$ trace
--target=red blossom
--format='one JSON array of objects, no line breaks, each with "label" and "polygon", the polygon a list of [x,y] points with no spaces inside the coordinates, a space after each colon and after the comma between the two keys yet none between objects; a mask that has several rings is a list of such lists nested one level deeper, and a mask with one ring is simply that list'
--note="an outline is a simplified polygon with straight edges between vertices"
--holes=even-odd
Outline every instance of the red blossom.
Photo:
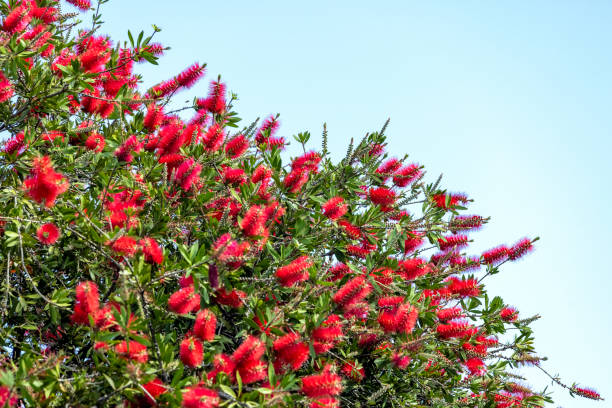
[{"label": "red blossom", "polygon": [[46,207],[52,207],[58,196],[66,191],[70,185],[62,174],[58,173],[53,169],[51,161],[47,155],[39,158],[34,158],[33,162],[33,166],[30,172],[30,177],[24,180],[23,187],[27,195],[35,201],[39,203],[44,203]]},{"label": "red blossom", "polygon": [[344,201],[342,197],[337,196],[332,198],[322,205],[323,214],[327,217],[332,220],[336,220],[342,217],[346,213],[348,209],[348,205]]},{"label": "red blossom", "polygon": [[410,164],[410,165],[402,167],[396,171],[393,175],[393,182],[395,186],[401,187],[405,187],[410,184],[417,180],[422,174],[420,170],[420,166],[417,164]]},{"label": "red blossom", "polygon": [[396,195],[393,191],[384,187],[380,187],[376,188],[370,188],[368,195],[371,201],[375,204],[379,205],[384,208],[390,207],[395,203]]},{"label": "red blossom", "polygon": [[171,311],[178,314],[187,314],[199,309],[200,305],[200,295],[196,293],[193,286],[187,286],[180,289],[176,292],[171,295],[168,300],[168,305]]},{"label": "red blossom", "polygon": [[532,241],[528,238],[523,238],[516,243],[508,249],[508,259],[514,261],[522,257],[533,250]]},{"label": "red blossom", "polygon": [[276,275],[283,287],[290,287],[299,282],[308,280],[309,276],[308,270],[314,263],[306,256],[301,256],[290,263],[277,269]]},{"label": "red blossom", "polygon": [[145,262],[152,264],[161,264],[164,259],[162,250],[158,244],[154,239],[149,237],[145,237],[138,242],[141,248],[145,258]]},{"label": "red blossom", "polygon": [[56,225],[52,223],[46,223],[37,229],[37,236],[40,242],[46,245],[50,245],[56,242],[60,235],[60,231]]},{"label": "red blossom", "polygon": [[342,325],[340,319],[337,315],[331,315],[318,327],[312,330],[312,334],[313,346],[316,353],[321,354],[330,350],[341,341],[343,336]]},{"label": "red blossom", "polygon": [[483,262],[489,265],[495,265],[500,263],[507,259],[509,250],[504,244],[495,248],[486,251],[482,253]]},{"label": "red blossom", "polygon": [[115,346],[115,351],[121,358],[138,362],[142,363],[146,363],[148,360],[148,354],[147,347],[144,345],[135,341],[128,341],[130,342],[123,341],[119,343]]},{"label": "red blossom", "polygon": [[80,9],[82,11],[87,11],[90,7],[91,9],[91,4],[90,0],[65,0],[69,3]]},{"label": "red blossom", "polygon": [[249,142],[247,138],[241,134],[239,134],[229,139],[225,147],[225,151],[228,156],[233,159],[240,157],[247,150],[249,146]]},{"label": "red blossom", "polygon": [[198,99],[196,103],[200,108],[205,109],[211,113],[220,114],[225,110],[226,101],[225,100],[226,86],[224,83],[217,81],[213,81],[210,85],[210,90],[207,98],[203,99]]},{"label": "red blossom", "polygon": [[333,396],[341,394],[342,388],[341,377],[328,371],[324,371],[320,374],[311,375],[302,378],[302,385],[301,389],[302,393],[311,398],[325,396]]},{"label": "red blossom", "polygon": [[518,318],[518,311],[513,307],[505,307],[500,311],[500,315],[501,319],[507,322],[513,322],[517,320]]},{"label": "red blossom", "polygon": [[196,367],[200,365],[203,359],[203,346],[201,342],[196,338],[192,336],[188,336],[181,341],[179,349],[179,355],[181,360],[186,366],[191,367]]},{"label": "red blossom", "polygon": [[195,336],[204,341],[211,341],[215,338],[215,333],[217,320],[215,315],[210,310],[206,309],[202,309],[196,316],[193,332]]},{"label": "red blossom", "polygon": [[183,395],[182,406],[184,408],[214,408],[218,407],[220,403],[220,399],[217,392],[200,385],[196,385],[187,388]]},{"label": "red blossom", "polygon": [[113,251],[122,256],[131,257],[135,255],[139,248],[137,241],[133,238],[128,236],[122,236],[112,241],[107,243]]},{"label": "red blossom", "polygon": [[14,92],[14,88],[12,84],[5,76],[1,71],[0,73],[0,103],[6,102],[8,100],[13,96]]},{"label": "red blossom", "polygon": [[447,251],[453,249],[457,249],[462,248],[468,246],[468,237],[465,235],[452,235],[438,239],[438,244],[441,251]]},{"label": "red blossom", "polygon": [[296,333],[291,333],[281,337],[274,341],[273,347],[278,358],[282,366],[286,365],[290,366],[293,370],[298,370],[309,357],[309,348],[307,344],[300,341],[300,336]]}]

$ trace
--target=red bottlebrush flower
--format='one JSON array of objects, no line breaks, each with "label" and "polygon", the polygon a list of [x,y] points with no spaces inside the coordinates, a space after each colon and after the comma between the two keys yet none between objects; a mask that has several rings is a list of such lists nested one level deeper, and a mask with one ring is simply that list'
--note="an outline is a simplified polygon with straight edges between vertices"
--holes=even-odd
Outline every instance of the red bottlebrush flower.
[{"label": "red bottlebrush flower", "polygon": [[365,370],[361,367],[357,369],[357,362],[351,361],[353,362],[346,362],[341,369],[341,373],[350,379],[354,381],[359,382],[365,377]]},{"label": "red bottlebrush flower", "polygon": [[95,316],[98,312],[99,308],[99,295],[97,286],[94,282],[86,281],[78,284],[76,288],[76,299],[74,312],[71,318],[74,323],[89,325],[89,317],[95,318]]},{"label": "red bottlebrush flower", "polygon": [[328,371],[323,371],[322,373],[304,377],[302,379],[302,385],[301,389],[302,393],[311,398],[317,397],[338,395],[341,393],[342,389],[341,377]]},{"label": "red bottlebrush flower", "polygon": [[346,245],[346,249],[349,254],[360,258],[365,259],[372,251],[371,249],[362,247],[363,246],[353,245]]},{"label": "red bottlebrush flower", "polygon": [[222,175],[223,183],[227,185],[239,185],[245,182],[245,173],[243,169],[237,168],[225,167],[222,171]]},{"label": "red bottlebrush flower", "polygon": [[452,307],[454,308],[443,309],[439,309],[436,313],[437,316],[440,321],[446,321],[458,318],[460,318],[464,317],[462,309],[459,307]]},{"label": "red bottlebrush flower", "polygon": [[418,309],[407,303],[403,303],[403,298],[398,296],[393,297],[386,297],[379,299],[378,306],[383,309],[379,315],[378,321],[385,331],[386,332],[395,332],[409,334],[413,329],[416,323],[418,316]]},{"label": "red bottlebrush flower", "polygon": [[108,243],[113,251],[123,256],[130,257],[134,256],[138,250],[138,245],[137,241],[133,238],[128,236],[122,236]]},{"label": "red bottlebrush flower", "polygon": [[291,164],[292,170],[303,170],[312,172],[317,173],[318,171],[318,165],[321,160],[321,156],[317,153],[313,151],[310,151],[294,159]]},{"label": "red bottlebrush flower", "polygon": [[86,72],[90,73],[102,71],[106,63],[109,62],[111,57],[110,42],[107,38],[101,37],[88,37],[76,47],[80,47],[80,55],[78,56],[82,69]]},{"label": "red bottlebrush flower", "polygon": [[25,137],[24,132],[19,132],[18,134],[11,138],[5,141],[4,145],[2,147],[1,151],[7,154],[17,153],[17,156],[21,155],[25,149],[26,145],[25,144]]},{"label": "red bottlebrush flower", "polygon": [[350,237],[354,239],[358,239],[362,238],[362,233],[360,229],[346,220],[340,220],[338,223],[344,230],[346,234]]},{"label": "red bottlebrush flower", "polygon": [[509,250],[504,244],[495,248],[486,251],[482,253],[483,262],[489,265],[494,265],[503,262],[508,256]]},{"label": "red bottlebrush flower", "polygon": [[469,359],[464,363],[472,375],[480,375],[484,373],[485,369],[485,365],[483,361],[479,358],[477,357],[473,357]]},{"label": "red bottlebrush flower", "polygon": [[229,139],[225,147],[225,151],[228,156],[233,159],[240,157],[249,147],[249,142],[247,138],[241,134],[239,134]]},{"label": "red bottlebrush flower", "polygon": [[63,142],[65,138],[65,134],[63,132],[59,131],[48,131],[50,132],[42,133],[41,135],[41,139],[45,141],[52,142],[59,138]]},{"label": "red bottlebrush flower", "polygon": [[439,247],[441,251],[449,251],[447,250],[462,248],[468,246],[468,237],[465,235],[455,235],[453,236],[449,236],[438,239]]},{"label": "red bottlebrush flower", "polygon": [[184,145],[190,145],[196,142],[200,139],[202,128],[200,124],[196,123],[189,123],[184,130],[182,136],[183,141],[184,139]]},{"label": "red bottlebrush flower", "polygon": [[299,170],[293,170],[286,175],[283,181],[283,184],[288,191],[294,194],[301,190],[301,189],[307,182],[309,178],[309,174],[308,171],[297,169]]},{"label": "red bottlebrush flower", "polygon": [[155,129],[161,125],[166,115],[163,112],[163,107],[159,106],[155,104],[150,104],[147,108],[147,112],[143,120],[143,125],[149,132],[153,132]]},{"label": "red bottlebrush flower", "polygon": [[195,285],[194,284],[194,282],[193,275],[187,276],[189,277],[184,276],[178,279],[179,287],[184,288]]},{"label": "red bottlebrush flower", "polygon": [[185,393],[183,395],[182,408],[215,408],[219,406],[220,400],[217,392],[199,385],[195,385],[187,388]]},{"label": "red bottlebrush flower", "polygon": [[174,121],[162,127],[159,132],[159,139],[156,146],[158,155],[161,156],[178,153],[180,147],[184,145],[185,141],[185,136],[182,123],[178,121]]},{"label": "red bottlebrush flower", "polygon": [[91,8],[91,4],[90,0],[65,0],[69,3],[80,9],[82,11],[86,11],[90,9]]},{"label": "red bottlebrush flower", "polygon": [[398,261],[398,268],[397,273],[405,279],[408,280],[413,280],[430,272],[430,269],[423,259],[418,258],[409,259],[403,260]]},{"label": "red bottlebrush flower", "polygon": [[198,178],[202,170],[202,166],[191,158],[189,158],[181,163],[176,170],[173,176],[174,183],[181,187],[184,191],[188,191],[193,187],[194,183]]},{"label": "red bottlebrush flower", "polygon": [[342,279],[346,274],[351,273],[351,269],[346,265],[343,263],[338,263],[334,265],[328,270],[331,275],[332,276],[328,279],[331,281],[336,281]]},{"label": "red bottlebrush flower", "polygon": [[8,100],[13,96],[14,92],[14,88],[11,82],[5,77],[3,73],[0,72],[0,103],[6,102]]},{"label": "red bottlebrush flower", "polygon": [[189,88],[195,84],[205,73],[205,67],[200,65],[199,63],[194,63],[183,71],[177,75],[176,80],[179,85],[183,87]]},{"label": "red bottlebrush flower", "polygon": [[196,367],[200,365],[203,359],[203,346],[201,342],[196,338],[192,336],[188,336],[180,342],[179,353],[182,363],[189,367]]},{"label": "red bottlebrush flower", "polygon": [[442,338],[446,339],[453,338],[460,338],[472,335],[477,329],[470,325],[467,321],[459,320],[454,320],[456,321],[451,321],[446,324],[441,324],[437,326],[436,330],[438,334]]},{"label": "red bottlebrush flower", "polygon": [[142,239],[138,243],[142,249],[146,262],[152,264],[161,264],[164,259],[162,250],[158,244],[153,238],[146,237]]},{"label": "red bottlebrush flower", "polygon": [[151,90],[153,97],[158,98],[162,98],[167,96],[178,90],[180,86],[174,78],[169,80],[165,81],[154,86]]},{"label": "red bottlebrush flower", "polygon": [[413,330],[415,325],[418,318],[419,313],[417,308],[407,303],[404,303],[398,307],[395,316],[395,320],[396,324],[395,331],[406,334],[410,334]]},{"label": "red bottlebrush flower", "polygon": [[384,208],[392,206],[395,202],[396,196],[395,192],[384,187],[380,187],[376,188],[370,188],[368,195],[371,201],[375,204],[379,205]]},{"label": "red bottlebrush flower", "polygon": [[329,200],[322,206],[323,214],[327,217],[332,220],[336,220],[340,218],[347,212],[348,206],[344,201],[342,197],[336,196]]},{"label": "red bottlebrush flower", "polygon": [[583,397],[595,400],[600,400],[602,399],[600,394],[596,391],[590,388],[586,388],[574,386],[571,388],[571,392],[572,392]]},{"label": "red bottlebrush flower", "polygon": [[105,139],[102,134],[97,133],[93,133],[86,139],[85,143],[85,147],[90,150],[94,151],[98,153],[102,152],[105,146]]},{"label": "red bottlebrush flower", "polygon": [[243,306],[244,299],[246,298],[246,293],[239,290],[233,289],[228,293],[225,288],[220,288],[216,293],[216,302],[222,305],[229,306],[235,308],[239,308]]},{"label": "red bottlebrush flower", "polygon": [[133,159],[132,153],[137,153],[141,150],[143,146],[142,142],[139,141],[135,135],[131,135],[115,150],[114,154],[120,162],[132,163]]},{"label": "red bottlebrush flower", "polygon": [[46,245],[50,245],[56,242],[60,235],[60,231],[56,225],[52,223],[47,223],[38,228],[37,233],[38,240],[42,243]]},{"label": "red bottlebrush flower", "polygon": [[255,140],[257,144],[267,143],[269,138],[273,136],[279,128],[280,124],[277,118],[273,116],[269,116],[263,123],[255,136]]},{"label": "red bottlebrush flower", "polygon": [[372,289],[371,284],[362,276],[358,276],[348,281],[345,285],[344,285],[333,295],[332,300],[337,304],[343,308],[362,301],[368,296]]},{"label": "red bottlebrush flower", "polygon": [[394,352],[392,355],[391,359],[395,366],[402,370],[406,369],[411,361],[411,357],[403,355],[399,353]]},{"label": "red bottlebrush flower", "polygon": [[255,236],[259,236],[264,235],[265,223],[266,218],[264,210],[260,206],[254,205],[248,209],[245,215],[240,224],[240,226],[244,234],[249,237]]},{"label": "red bottlebrush flower", "polygon": [[142,386],[146,392],[144,396],[146,402],[150,405],[155,406],[157,397],[167,392],[167,388],[160,379],[156,378],[155,379],[144,384]]},{"label": "red bottlebrush flower", "polygon": [[401,167],[402,163],[396,158],[390,158],[383,163],[375,172],[383,176],[383,184],[387,180],[389,176],[395,172]]},{"label": "red bottlebrush flower", "polygon": [[267,378],[267,374],[268,368],[266,363],[262,361],[258,360],[248,360],[243,363],[237,366],[237,372],[239,373],[243,383],[245,384],[249,384],[261,381]]},{"label": "red bottlebrush flower", "polygon": [[296,333],[290,333],[275,340],[273,347],[280,361],[284,365],[290,365],[293,370],[298,370],[309,357],[309,347],[304,342],[300,342],[300,336]]},{"label": "red bottlebrush flower", "polygon": [[243,342],[234,352],[231,357],[233,362],[238,366],[239,366],[248,361],[254,361],[258,360],[262,357],[265,352],[265,346],[263,342],[258,338],[254,336],[248,336]]},{"label": "red bottlebrush flower", "polygon": [[[467,195],[461,194],[456,194],[450,193],[448,194],[437,194],[432,197],[434,204],[440,208],[447,209],[450,207],[455,207],[460,203],[465,205],[468,201]],[[447,207],[447,199],[449,205]]]},{"label": "red bottlebrush flower", "polygon": [[500,311],[500,315],[501,319],[507,322],[513,322],[517,320],[518,318],[518,312],[515,308],[511,307],[505,307]]},{"label": "red bottlebrush flower", "polygon": [[199,338],[204,341],[211,341],[215,338],[215,333],[217,320],[215,315],[210,310],[206,309],[202,309],[196,316],[196,318],[193,331],[195,336]]},{"label": "red bottlebrush flower", "polygon": [[33,4],[32,3],[31,16],[40,20],[46,24],[50,24],[57,20],[58,9],[51,7],[38,7]]},{"label": "red bottlebrush flower", "polygon": [[178,314],[187,314],[195,311],[199,309],[200,305],[200,295],[196,293],[193,286],[187,286],[179,290],[171,295],[168,300],[168,305],[171,311]]},{"label": "red bottlebrush flower", "polygon": [[210,83],[210,88],[209,95],[204,99],[198,99],[197,102],[198,107],[206,110],[212,113],[219,114],[223,113],[225,110],[226,100],[225,102],[226,85],[218,81],[214,81]]},{"label": "red bottlebrush flower", "polygon": [[213,361],[213,366],[214,368],[207,376],[208,379],[212,379],[216,377],[217,374],[222,372],[226,374],[234,381],[236,375],[234,374],[236,367],[230,356],[222,353],[214,356]]},{"label": "red bottlebrush flower", "polygon": [[27,26],[30,22],[32,18],[31,12],[32,8],[32,4],[28,1],[22,1],[19,5],[9,12],[5,18],[3,23],[2,30],[10,34],[12,34],[23,31]]},{"label": "red bottlebrush flower", "polygon": [[450,277],[448,280],[449,284],[447,288],[453,294],[457,294],[462,297],[466,297],[477,296],[480,292],[478,285],[478,281],[475,279],[460,279],[456,277]]},{"label": "red bottlebrush flower", "polygon": [[422,174],[420,170],[420,166],[417,164],[410,164],[410,165],[402,167],[398,170],[397,170],[393,176],[393,182],[395,186],[401,187],[405,187],[410,184],[417,180]]},{"label": "red bottlebrush flower", "polygon": [[532,241],[528,238],[523,238],[516,243],[508,249],[508,259],[514,261],[522,257],[533,250]]},{"label": "red bottlebrush flower", "polygon": [[221,124],[215,123],[209,127],[207,131],[204,135],[202,139],[202,143],[208,152],[215,152],[219,150],[222,145],[225,138],[225,134]]},{"label": "red bottlebrush flower", "polygon": [[410,231],[407,233],[407,237],[404,243],[404,254],[410,254],[422,245],[424,241],[423,235],[414,231]]},{"label": "red bottlebrush flower", "polygon": [[227,233],[221,236],[213,245],[213,249],[215,252],[215,257],[221,262],[225,264],[230,270],[237,269],[242,263],[245,252],[250,248],[250,244],[246,242],[239,244],[235,241],[231,239],[231,234]]},{"label": "red bottlebrush flower", "polygon": [[0,406],[5,407],[15,407],[18,401],[18,397],[15,394],[11,393],[10,389],[6,386],[2,385],[1,387],[0,385]]},{"label": "red bottlebrush flower", "polygon": [[24,180],[23,186],[28,196],[38,203],[44,203],[46,207],[52,207],[57,199],[57,196],[65,192],[70,185],[63,175],[54,171],[50,158],[47,156],[33,159],[33,167],[30,172],[30,177]]},{"label": "red bottlebrush flower", "polygon": [[115,346],[115,351],[121,358],[138,362],[142,363],[146,363],[148,360],[148,352],[146,346],[135,341],[122,341]]},{"label": "red bottlebrush flower", "polygon": [[477,230],[482,226],[484,221],[483,217],[476,215],[470,215],[468,216],[457,216],[452,219],[449,224],[449,227],[454,234],[458,231]]},{"label": "red bottlebrush flower", "polygon": [[326,352],[333,348],[338,342],[340,342],[343,335],[342,326],[340,319],[337,315],[330,315],[321,325],[313,330],[312,333],[313,346],[316,353],[321,354]]},{"label": "red bottlebrush flower", "polygon": [[277,269],[276,275],[283,287],[291,287],[296,283],[308,280],[309,276],[308,270],[314,263],[306,256],[301,256],[290,263]]},{"label": "red bottlebrush flower", "polygon": [[384,145],[380,144],[374,144],[370,149],[368,152],[368,155],[372,157],[375,157],[381,155],[383,152],[384,154]]}]

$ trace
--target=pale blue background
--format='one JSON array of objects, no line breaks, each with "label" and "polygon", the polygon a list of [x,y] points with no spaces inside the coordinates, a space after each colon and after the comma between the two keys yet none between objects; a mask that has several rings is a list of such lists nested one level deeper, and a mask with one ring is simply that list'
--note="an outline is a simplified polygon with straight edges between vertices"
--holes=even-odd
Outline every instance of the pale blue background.
[{"label": "pale blue background", "polygon": [[[466,192],[477,201],[470,207],[474,213],[492,217],[492,222],[476,236],[475,250],[486,249],[498,243],[511,243],[525,235],[541,237],[536,252],[488,281],[489,290],[517,306],[524,317],[539,313],[544,317],[535,324],[537,348],[550,359],[542,365],[565,380],[594,386],[605,396],[612,398],[611,312],[609,307],[612,222],[608,213],[611,199],[612,63],[612,1],[384,1],[376,2],[206,1],[114,0],[105,6],[106,31],[116,37],[130,29],[135,33],[155,23],[164,28],[157,38],[172,48],[154,69],[140,67],[149,85],[174,75],[195,60],[208,63],[208,80],[220,74],[241,97],[236,109],[246,121],[280,111],[285,136],[309,129],[318,148],[322,123],[328,123],[331,151],[338,157],[344,154],[350,137],[360,138],[366,131],[379,129],[387,117],[393,118],[387,133],[391,152],[410,153],[412,159],[427,166],[430,181],[443,172],[445,187]],[[554,386],[557,407],[605,407],[609,403],[570,398],[561,388]],[[530,369],[528,376],[537,387],[550,383],[537,369]],[[207,81],[183,98],[206,94]]]}]

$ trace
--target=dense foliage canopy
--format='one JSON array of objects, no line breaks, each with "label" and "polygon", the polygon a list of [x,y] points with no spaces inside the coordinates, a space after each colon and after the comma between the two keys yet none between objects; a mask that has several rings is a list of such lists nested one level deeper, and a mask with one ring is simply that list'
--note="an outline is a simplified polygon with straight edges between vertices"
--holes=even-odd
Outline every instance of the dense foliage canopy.
[{"label": "dense foliage canopy", "polygon": [[[156,63],[165,48],[143,32],[118,43],[102,35],[100,5],[92,9],[89,0],[68,0],[86,15],[63,9],[56,0],[12,0],[0,2],[0,129],[5,140],[0,153],[0,262],[1,267],[0,406],[113,406],[254,407],[258,406],[363,407],[520,407],[542,406],[550,396],[530,389],[512,369],[526,364],[541,369],[529,324],[539,316],[527,317],[486,291],[482,280],[531,251],[536,238],[523,238],[485,252],[467,255],[473,232],[489,221],[485,217],[464,213],[471,200],[426,179],[423,166],[385,153],[385,127],[350,145],[343,160],[332,162],[324,129],[321,151],[310,150],[308,131],[292,137],[304,153],[287,161],[277,114],[243,127],[234,109],[236,98],[219,79],[212,81],[207,95],[182,108],[172,104],[173,96],[204,78],[206,66],[196,63],[151,89],[141,89],[142,78],[134,72],[139,62]],[[574,394],[599,400],[597,392],[553,379]]]}]

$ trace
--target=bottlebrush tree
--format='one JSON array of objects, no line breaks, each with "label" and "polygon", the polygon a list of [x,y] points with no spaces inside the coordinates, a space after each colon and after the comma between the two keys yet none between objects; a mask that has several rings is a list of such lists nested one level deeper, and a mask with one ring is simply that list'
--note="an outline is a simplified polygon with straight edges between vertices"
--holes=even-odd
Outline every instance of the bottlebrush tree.
[{"label": "bottlebrush tree", "polygon": [[[464,214],[470,198],[425,181],[423,166],[385,154],[385,128],[349,145],[345,158],[334,163],[328,151],[326,130],[321,151],[309,150],[307,131],[294,137],[304,153],[287,161],[277,115],[241,128],[234,107],[235,98],[218,78],[189,106],[172,108],[172,97],[205,77],[205,66],[196,62],[159,85],[144,90],[135,71],[137,62],[156,63],[165,48],[145,33],[117,42],[101,34],[100,1],[94,8],[88,0],[70,0],[66,6],[52,0],[12,0],[0,2],[0,129],[5,140],[0,151],[0,264],[2,268],[0,346],[0,406],[252,407],[263,406],[309,407],[420,406],[447,407],[537,407],[550,401],[550,396],[530,389],[513,370],[526,364],[542,369],[529,324],[535,320],[486,291],[482,280],[531,251],[537,238],[527,238],[480,253],[470,254],[471,233],[489,221],[486,217]],[[573,394],[601,400],[595,391],[550,377]]]}]

